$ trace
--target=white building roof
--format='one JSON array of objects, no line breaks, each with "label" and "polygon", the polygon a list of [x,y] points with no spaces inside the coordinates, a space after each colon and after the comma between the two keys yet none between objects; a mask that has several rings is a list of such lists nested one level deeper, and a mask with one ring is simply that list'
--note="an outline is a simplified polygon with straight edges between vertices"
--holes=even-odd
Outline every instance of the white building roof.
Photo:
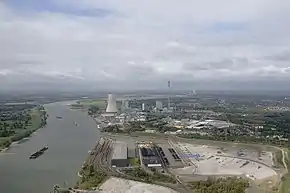
[{"label": "white building roof", "polygon": [[114,149],[113,153],[112,160],[117,159],[125,159],[129,158],[127,156],[128,154],[127,143],[120,141],[115,141],[114,144]]}]

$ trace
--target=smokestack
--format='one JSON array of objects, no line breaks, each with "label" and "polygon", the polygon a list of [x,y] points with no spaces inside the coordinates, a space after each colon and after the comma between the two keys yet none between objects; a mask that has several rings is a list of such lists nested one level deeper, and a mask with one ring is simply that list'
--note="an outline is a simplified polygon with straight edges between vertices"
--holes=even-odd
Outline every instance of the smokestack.
[{"label": "smokestack", "polygon": [[[170,110],[170,105],[171,107],[170,102],[170,92],[168,94],[168,110]],[[171,84],[170,79],[168,82],[168,91],[170,91]]]},{"label": "smokestack", "polygon": [[115,113],[117,112],[117,108],[116,101],[112,94],[108,94],[108,99],[107,104],[106,113]]}]

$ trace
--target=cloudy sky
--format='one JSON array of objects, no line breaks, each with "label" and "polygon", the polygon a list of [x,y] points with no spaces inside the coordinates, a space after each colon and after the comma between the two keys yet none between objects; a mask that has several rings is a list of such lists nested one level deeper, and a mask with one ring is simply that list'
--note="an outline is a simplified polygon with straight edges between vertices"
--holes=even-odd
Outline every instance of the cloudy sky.
[{"label": "cloudy sky", "polygon": [[218,88],[229,87],[234,88],[238,85],[245,87],[275,87],[282,84],[287,88],[290,76],[290,0],[184,0],[44,0],[0,0],[0,87],[23,87],[31,85],[42,87],[68,86],[73,87],[118,88],[151,88],[166,87],[168,80],[172,80],[172,87],[197,87]]}]

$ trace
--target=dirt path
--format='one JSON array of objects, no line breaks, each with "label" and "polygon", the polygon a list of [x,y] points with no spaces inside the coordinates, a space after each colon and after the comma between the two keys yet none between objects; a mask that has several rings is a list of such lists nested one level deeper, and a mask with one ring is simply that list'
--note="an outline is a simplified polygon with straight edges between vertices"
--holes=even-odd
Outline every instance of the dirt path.
[{"label": "dirt path", "polygon": [[282,152],[282,161],[287,173],[288,173],[288,168],[285,160],[286,158],[285,159],[286,155],[288,159],[288,155],[287,152],[285,152],[282,148],[273,146],[274,147]]}]

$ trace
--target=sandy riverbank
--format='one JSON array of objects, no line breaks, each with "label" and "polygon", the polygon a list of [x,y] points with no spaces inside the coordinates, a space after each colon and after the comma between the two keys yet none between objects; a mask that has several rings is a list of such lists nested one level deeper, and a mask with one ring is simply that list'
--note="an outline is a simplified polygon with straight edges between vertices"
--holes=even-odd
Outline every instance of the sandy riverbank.
[{"label": "sandy riverbank", "polygon": [[[27,141],[31,138],[29,137],[25,137],[25,138],[18,140],[20,141],[15,141],[10,144],[9,147],[8,147],[1,149],[0,153],[6,153],[9,149],[15,145],[23,143],[26,141]],[[31,135],[35,133],[36,131],[35,132],[31,134]]]},{"label": "sandy riverbank", "polygon": [[0,153],[6,153],[9,149],[15,145],[18,145],[23,143],[29,140],[30,140],[31,136],[36,134],[39,128],[37,129],[27,137],[25,137],[17,141],[14,141],[9,145],[10,146],[2,149],[0,147]]}]

